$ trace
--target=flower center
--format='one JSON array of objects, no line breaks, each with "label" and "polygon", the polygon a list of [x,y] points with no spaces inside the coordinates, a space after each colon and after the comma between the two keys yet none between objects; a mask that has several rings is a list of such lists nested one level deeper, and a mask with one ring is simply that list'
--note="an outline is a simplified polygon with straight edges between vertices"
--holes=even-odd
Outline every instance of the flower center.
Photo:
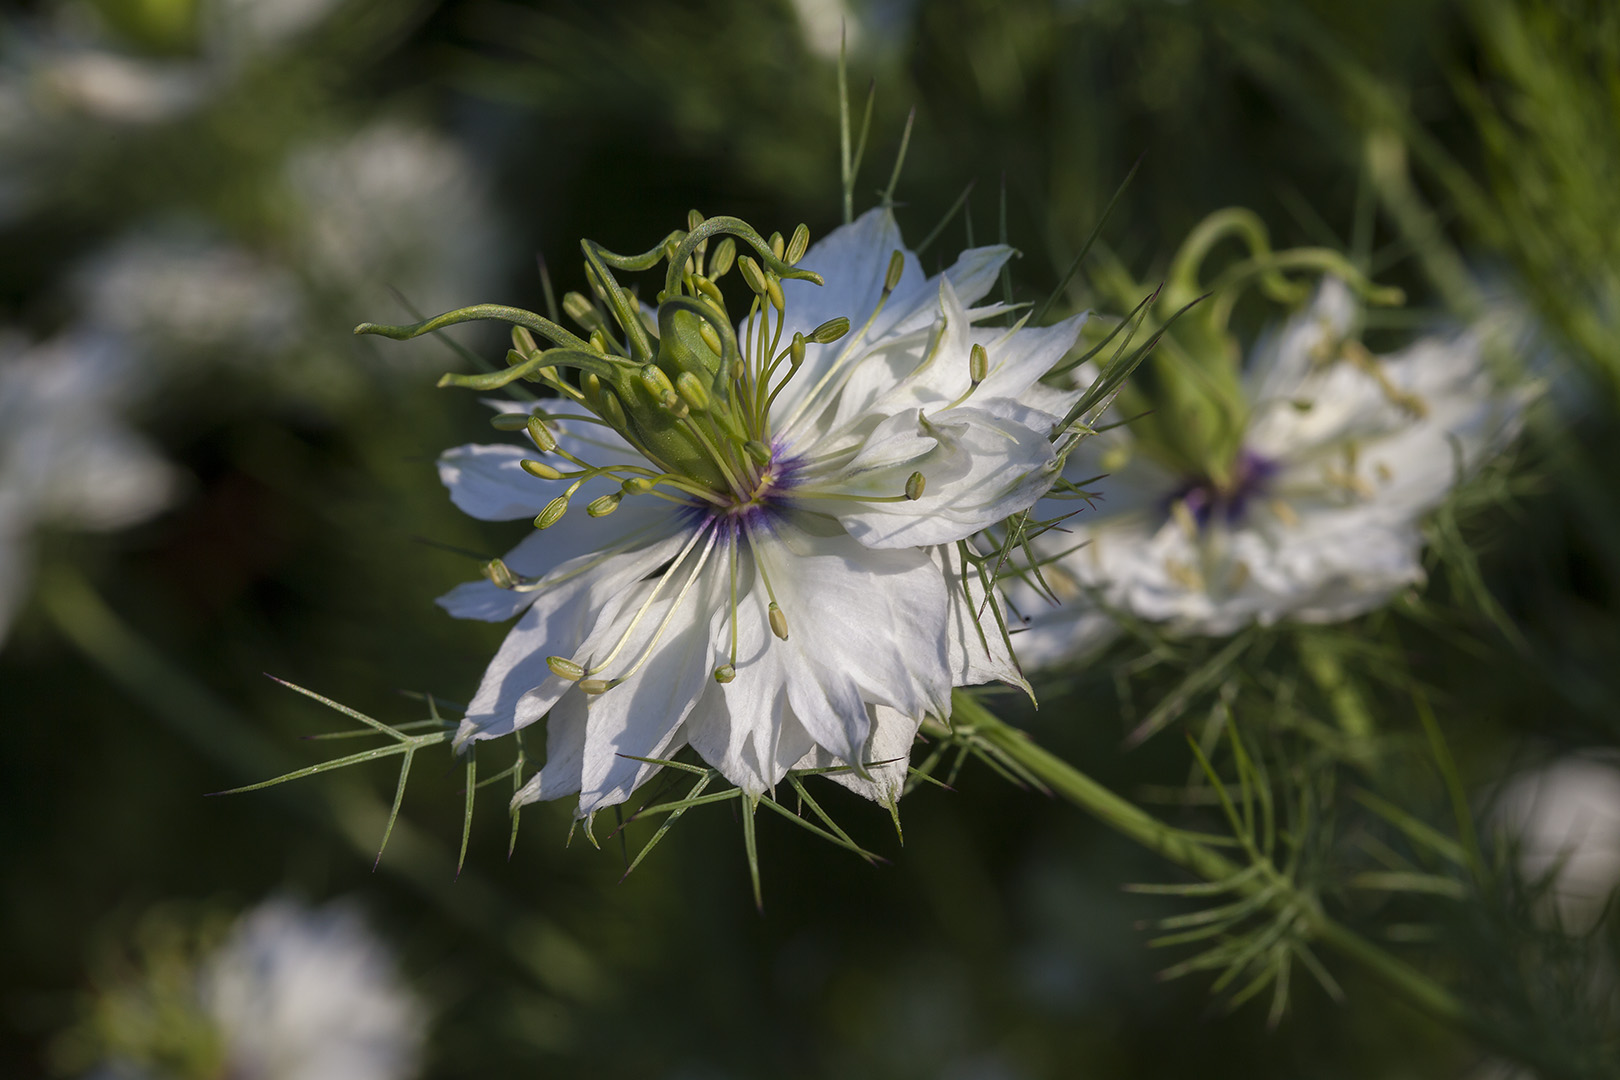
[{"label": "flower center", "polygon": [[1279,468],[1277,462],[1244,448],[1239,453],[1227,482],[1221,485],[1207,476],[1191,478],[1166,500],[1168,511],[1177,518],[1184,517],[1201,529],[1216,521],[1233,526],[1243,520],[1252,501],[1268,496],[1270,483]]}]

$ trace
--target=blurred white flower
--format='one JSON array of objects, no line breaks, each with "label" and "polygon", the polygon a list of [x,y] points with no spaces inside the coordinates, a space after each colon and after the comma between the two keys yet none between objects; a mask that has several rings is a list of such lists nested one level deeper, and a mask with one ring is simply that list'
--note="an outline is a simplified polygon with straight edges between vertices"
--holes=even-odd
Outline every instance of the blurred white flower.
[{"label": "blurred white flower", "polygon": [[[1044,665],[1085,656],[1120,632],[1111,612],[1165,625],[1172,633],[1222,635],[1254,622],[1342,620],[1379,606],[1400,588],[1423,581],[1421,522],[1460,480],[1516,432],[1529,391],[1501,392],[1485,369],[1483,330],[1428,337],[1389,357],[1373,357],[1351,336],[1358,313],[1348,288],[1332,278],[1325,280],[1312,303],[1257,347],[1242,380],[1249,413],[1240,449],[1225,484],[1168,468],[1135,439],[1128,424],[1084,441],[1068,462],[1067,477],[1100,494],[1100,499],[1038,542],[1046,556],[1062,555],[1042,573],[1063,602],[1055,608],[1028,584],[1018,583],[1008,595],[1027,622],[1014,641],[1025,664]],[[1072,512],[1077,504],[1052,502],[1038,512],[1044,518]]]},{"label": "blurred white flower", "polygon": [[1519,869],[1528,880],[1538,881],[1552,874],[1551,898],[1563,926],[1579,933],[1589,929],[1620,882],[1620,768],[1594,759],[1570,756],[1510,778],[1494,803],[1494,821],[1519,841]]},{"label": "blurred white flower", "polygon": [[199,238],[162,234],[131,236],[89,257],[76,271],[74,284],[86,324],[133,341],[158,358],[176,351],[228,349],[234,356],[260,356],[287,346],[297,333],[304,303],[295,276],[239,247]]},{"label": "blurred white flower", "polygon": [[[349,136],[305,148],[289,159],[285,175],[299,212],[289,221],[297,264],[322,286],[343,289],[348,310],[398,310],[388,290],[396,288],[413,307],[426,311],[459,306],[482,294],[496,273],[497,227],[483,177],[457,143],[428,129],[396,121],[382,121]],[[424,341],[423,354],[443,358],[442,348]]]},{"label": "blurred white flower", "polygon": [[371,933],[357,912],[338,904],[314,910],[282,899],[265,903],[243,916],[200,974],[200,1006],[216,1026],[225,1057],[225,1074],[235,1080],[400,1080],[417,1074],[428,1011],[400,978],[387,945]]},{"label": "blurred white flower", "polygon": [[125,527],[152,515],[168,503],[176,490],[176,475],[144,438],[125,426],[118,413],[133,391],[129,357],[105,337],[71,336],[29,348],[16,339],[0,339],[0,640],[25,593],[31,564],[32,535],[39,526],[107,531]]},{"label": "blurred white flower", "polygon": [[[499,621],[523,612],[471,700],[460,738],[496,738],[548,716],[546,765],[518,796],[522,802],[578,794],[580,815],[623,801],[658,768],[635,758],[667,758],[686,745],[749,794],[769,791],[793,768],[846,767],[835,779],[876,800],[897,796],[923,715],[949,716],[951,687],[998,679],[1023,684],[958,544],[1034,502],[1054,480],[1053,427],[1074,397],[1037,383],[1074,343],[1081,319],[1041,329],[974,328],[973,322],[1002,308],[974,308],[1012,252],[1003,246],[967,251],[945,274],[927,279],[887,210],[874,210],[810,248],[795,270],[819,272],[827,284],[756,277],[756,291],[783,298],[776,327],[752,317],[734,331],[715,307],[674,287],[659,311],[659,366],[574,351],[604,372],[595,410],[613,426],[559,422],[538,436],[595,470],[560,474],[518,445],[471,445],[446,453],[440,471],[458,507],[485,520],[547,516],[587,481],[603,493],[582,521],[576,513],[520,543],[490,581],[464,585],[440,600],[455,615]],[[677,347],[694,350],[664,371]],[[817,333],[843,317],[844,329]]]}]

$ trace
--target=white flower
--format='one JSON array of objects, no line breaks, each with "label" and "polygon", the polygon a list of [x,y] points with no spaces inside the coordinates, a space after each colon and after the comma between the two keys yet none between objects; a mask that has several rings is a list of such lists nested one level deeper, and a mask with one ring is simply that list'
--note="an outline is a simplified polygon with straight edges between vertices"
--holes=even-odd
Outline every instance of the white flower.
[{"label": "white flower", "polygon": [[105,531],[122,528],[150,516],[169,502],[175,490],[175,474],[144,438],[122,425],[117,407],[131,392],[127,358],[107,340],[89,337],[67,337],[28,349],[15,340],[0,339],[0,640],[24,595],[29,574],[32,534],[40,525]]},{"label": "white flower", "polygon": [[1038,543],[1046,557],[1063,554],[1041,572],[1063,602],[1055,607],[1022,582],[1008,593],[1028,627],[1014,639],[1023,662],[1037,666],[1084,656],[1120,632],[1111,612],[1161,624],[1176,633],[1222,635],[1254,622],[1343,620],[1378,606],[1403,587],[1423,581],[1421,521],[1455,485],[1516,431],[1528,391],[1500,392],[1485,369],[1483,332],[1427,337],[1389,357],[1373,357],[1350,336],[1358,313],[1346,286],[1327,278],[1312,303],[1257,348],[1241,381],[1248,412],[1238,452],[1223,483],[1168,467],[1134,437],[1128,424],[1084,441],[1068,462],[1066,476],[1100,495],[1094,506],[1050,501],[1037,512],[1043,518],[1081,511]]},{"label": "white flower", "polygon": [[156,356],[199,350],[215,350],[242,357],[262,357],[289,344],[303,315],[297,280],[289,272],[243,249],[200,237],[162,233],[130,236],[90,256],[75,272],[75,284],[86,322],[107,333],[128,338]]},{"label": "white flower", "polygon": [[387,946],[370,932],[357,912],[336,904],[315,910],[288,901],[268,901],[244,916],[200,973],[201,1006],[216,1028],[225,1059],[225,1075],[242,1080],[399,1080],[416,1074],[427,1016],[422,1004],[401,981]]},{"label": "white flower", "polygon": [[[497,263],[497,227],[484,179],[458,143],[428,129],[386,119],[343,138],[324,141],[299,150],[284,167],[287,185],[299,212],[290,224],[299,267],[310,275],[318,288],[342,290],[349,306],[385,304],[398,307],[388,294],[391,288],[421,310],[435,310],[464,303],[490,285]],[[442,360],[443,348],[424,341],[420,354]]]},{"label": "white flower", "polygon": [[[455,615],[494,620],[522,613],[469,704],[460,738],[500,737],[548,716],[546,764],[518,796],[522,802],[578,794],[580,815],[623,801],[658,768],[636,758],[668,758],[686,745],[748,793],[766,792],[794,767],[849,767],[835,778],[876,800],[897,796],[916,729],[925,714],[949,716],[951,687],[998,679],[1023,684],[974,576],[965,590],[960,542],[1034,503],[1054,479],[1053,427],[1073,398],[1036,383],[1076,341],[1080,318],[1043,329],[973,327],[999,306],[975,308],[1011,252],[1003,246],[967,251],[944,275],[926,278],[887,210],[875,210],[821,240],[792,270],[780,260],[742,266],[762,296],[736,330],[716,307],[683,294],[658,310],[660,360],[615,383],[586,374],[586,395],[614,427],[559,420],[549,427],[565,455],[613,472],[537,480],[520,463],[534,452],[517,445],[469,445],[444,454],[440,471],[458,507],[485,520],[529,518],[584,482],[613,517],[571,515],[522,541],[497,572],[519,575],[515,589],[483,581],[461,586],[440,601]],[[529,363],[569,356],[606,368],[596,352],[558,348]],[[765,298],[779,287],[786,314],[773,321]],[[969,379],[975,345],[985,349],[982,382]],[[659,455],[654,466],[621,433]],[[625,498],[662,474],[654,492]],[[826,285],[791,279],[818,271]]]},{"label": "white flower", "polygon": [[1583,933],[1600,917],[1611,894],[1620,883],[1620,768],[1594,759],[1572,756],[1511,777],[1493,806],[1495,822],[1515,836],[1520,870],[1530,882],[1553,876],[1550,898],[1564,927]]}]

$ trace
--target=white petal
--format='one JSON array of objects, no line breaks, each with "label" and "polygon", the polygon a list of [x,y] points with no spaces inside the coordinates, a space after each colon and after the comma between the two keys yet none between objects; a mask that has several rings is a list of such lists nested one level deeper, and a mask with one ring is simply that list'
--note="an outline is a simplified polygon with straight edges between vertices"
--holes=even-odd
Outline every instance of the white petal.
[{"label": "white petal", "polygon": [[544,482],[524,472],[519,464],[525,457],[534,457],[535,453],[517,445],[499,444],[468,444],[445,451],[440,457],[438,467],[441,480],[449,490],[453,503],[465,513],[483,520],[512,520],[535,516],[553,495],[545,494]]},{"label": "white petal", "polygon": [[[774,537],[756,539],[757,552],[787,619],[788,641],[765,639],[762,650],[781,650],[780,669],[762,666],[762,671],[785,676],[788,705],[817,743],[850,761],[868,734],[867,703],[883,703],[913,716],[947,707],[951,682],[944,628],[948,601],[941,574],[926,552],[914,550],[872,551],[841,535],[816,536],[783,522]],[[739,601],[739,625],[756,633],[766,622],[766,594],[761,587]],[[737,683],[750,674],[746,664],[759,658],[739,656]]]},{"label": "white petal", "polygon": [[608,556],[582,556],[558,569],[553,584],[536,591],[533,605],[511,630],[487,669],[462,723],[456,739],[500,737],[541,718],[571,685],[553,675],[545,660],[552,655],[570,657],[600,619],[615,615],[625,592],[676,554],[688,537],[679,533],[627,554]]},{"label": "white petal", "polygon": [[892,805],[902,795],[909,768],[909,758],[921,721],[884,706],[872,706],[871,733],[858,758],[853,760],[838,759],[819,746],[795,764],[796,768],[837,768],[859,763],[866,775],[852,769],[824,774],[827,778],[873,801]]},{"label": "white petal", "polygon": [[1032,506],[1054,481],[1055,452],[1049,439],[1050,415],[1002,402],[995,413],[983,408],[957,408],[927,418],[902,414],[882,423],[849,466],[817,485],[831,491],[887,496],[904,493],[910,472],[921,471],[926,481],[921,499],[878,502],[827,500],[826,512],[835,514],[853,537],[870,548],[927,547],[962,539]]},{"label": "white petal", "polygon": [[975,568],[968,566],[964,575],[964,562],[956,544],[949,544],[933,549],[934,561],[943,574],[949,600],[948,627],[949,663],[954,686],[969,686],[994,681],[1002,681],[1032,693],[1001,630],[1005,619],[999,598],[992,595],[990,603],[986,605],[983,581]]}]

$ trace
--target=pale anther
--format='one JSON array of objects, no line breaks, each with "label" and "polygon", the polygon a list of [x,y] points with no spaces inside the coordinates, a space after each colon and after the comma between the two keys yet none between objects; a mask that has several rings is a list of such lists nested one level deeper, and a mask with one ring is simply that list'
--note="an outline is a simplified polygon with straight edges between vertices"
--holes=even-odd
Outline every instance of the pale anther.
[{"label": "pale anther", "polygon": [[589,695],[601,694],[616,685],[614,681],[596,678],[580,680],[577,684],[579,689]]},{"label": "pale anther", "polygon": [[984,381],[988,373],[988,356],[985,347],[981,344],[975,343],[970,350],[969,365],[970,380],[975,387]]},{"label": "pale anther", "polygon": [[623,496],[619,493],[611,493],[593,500],[587,507],[587,514],[594,518],[604,517],[610,515],[618,508]]},{"label": "pale anther", "polygon": [[913,472],[908,478],[905,487],[906,498],[911,501],[915,501],[921,498],[924,492],[926,480],[922,472]]},{"label": "pale anther", "polygon": [[808,248],[810,237],[810,233],[807,225],[801,223],[796,228],[787,244],[783,257],[785,261],[791,265],[796,264],[802,259]]},{"label": "pale anther", "polygon": [[756,262],[748,256],[741,256],[737,261],[738,268],[749,288],[757,294],[763,295],[766,291],[766,281],[763,273]]},{"label": "pale anther", "polygon": [[768,605],[768,618],[770,626],[775,636],[784,641],[788,640],[788,629],[787,618],[775,601]]},{"label": "pale anther", "polygon": [[518,579],[502,559],[496,558],[487,562],[482,569],[486,578],[497,587],[503,589],[513,589],[518,583]]},{"label": "pale anther", "polygon": [[886,274],[883,291],[885,295],[891,292],[897,287],[904,270],[904,258],[901,250],[896,250],[892,253]]},{"label": "pale anther", "polygon": [[523,459],[520,463],[521,468],[531,475],[544,480],[557,480],[562,478],[562,474],[558,470],[547,464],[531,459]]},{"label": "pale anther", "polygon": [[547,453],[555,451],[557,447],[557,441],[543,420],[537,416],[529,416],[524,424],[531,439],[540,450]]},{"label": "pale anther", "polygon": [[691,372],[681,372],[675,380],[676,390],[682,400],[695,411],[707,412],[710,406],[710,397],[701,380]]},{"label": "pale anther", "polygon": [[734,666],[730,664],[726,664],[718,667],[714,670],[713,675],[716,682],[723,684],[731,682],[735,679],[736,673]]},{"label": "pale anther", "polygon": [[559,656],[549,656],[546,662],[551,671],[560,678],[571,681],[576,681],[582,678],[584,674],[584,668],[575,662]]},{"label": "pale anther", "polygon": [[850,321],[847,317],[839,316],[824,322],[814,329],[809,336],[808,340],[815,343],[824,344],[835,342],[847,334],[850,328]]},{"label": "pale anther", "polygon": [[785,309],[785,299],[778,279],[773,275],[766,279],[766,293],[773,307],[780,313]]},{"label": "pale anther", "polygon": [[564,516],[569,504],[568,496],[564,495],[552,499],[534,520],[535,527],[539,529],[549,528]]}]

